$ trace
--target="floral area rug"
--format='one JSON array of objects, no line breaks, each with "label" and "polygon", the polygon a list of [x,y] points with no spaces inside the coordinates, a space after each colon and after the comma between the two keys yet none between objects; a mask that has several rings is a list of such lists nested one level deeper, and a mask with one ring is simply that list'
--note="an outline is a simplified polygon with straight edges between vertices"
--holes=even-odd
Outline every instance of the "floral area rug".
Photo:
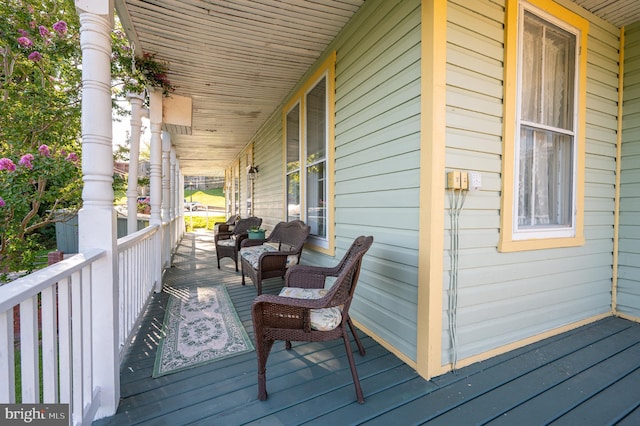
[{"label": "floral area rug", "polygon": [[163,327],[163,334],[158,349],[154,367],[153,378],[183,370],[246,352],[254,350],[252,343],[239,319],[224,285],[210,285],[187,288],[180,294],[169,296]]}]

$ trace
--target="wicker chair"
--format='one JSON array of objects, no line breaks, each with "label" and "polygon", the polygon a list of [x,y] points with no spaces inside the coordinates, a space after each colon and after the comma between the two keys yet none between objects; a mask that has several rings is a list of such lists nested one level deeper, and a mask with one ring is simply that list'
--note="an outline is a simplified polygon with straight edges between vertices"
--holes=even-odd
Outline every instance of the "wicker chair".
[{"label": "wicker chair", "polygon": [[232,232],[220,233],[215,234],[214,237],[218,265],[218,269],[220,269],[220,258],[230,257],[234,260],[236,273],[238,270],[238,254],[242,241],[246,238],[249,228],[254,227],[259,227],[262,222],[262,218],[253,217],[244,219],[240,219],[236,222]]},{"label": "wicker chair", "polygon": [[284,277],[288,267],[298,263],[301,255],[304,243],[310,231],[310,227],[300,220],[288,222],[281,222],[276,225],[267,239],[245,239],[241,246],[240,255],[242,270],[242,285],[245,285],[245,275],[249,276],[256,288],[259,296],[262,292],[262,280],[277,277]]},{"label": "wicker chair", "polygon": [[316,342],[343,338],[355,388],[358,403],[364,403],[364,397],[357,373],[347,331],[347,324],[357,344],[360,355],[365,356],[365,350],[356,333],[349,315],[349,309],[359,276],[362,258],[372,244],[373,237],[360,236],[353,243],[343,258],[337,266],[330,268],[298,265],[290,268],[286,276],[286,285],[279,295],[261,295],[256,298],[252,307],[252,316],[255,335],[258,366],[258,399],[265,400],[268,396],[266,389],[266,362],[273,344],[275,340],[285,340],[287,349],[291,348],[291,341],[305,341]]},{"label": "wicker chair", "polygon": [[232,215],[224,222],[215,222],[214,225],[214,232],[215,234],[224,233],[232,233],[232,226],[234,226],[236,222],[240,219],[240,215]]}]

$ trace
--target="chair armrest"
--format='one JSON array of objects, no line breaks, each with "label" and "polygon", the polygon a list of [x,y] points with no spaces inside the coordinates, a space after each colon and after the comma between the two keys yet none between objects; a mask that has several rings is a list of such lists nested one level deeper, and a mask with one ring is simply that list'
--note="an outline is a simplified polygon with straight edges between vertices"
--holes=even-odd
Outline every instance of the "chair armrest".
[{"label": "chair armrest", "polygon": [[336,271],[332,268],[328,268],[304,265],[294,265],[288,269],[285,279],[285,287],[312,288],[324,288],[325,284],[325,280],[327,276],[337,276]]},{"label": "chair armrest", "polygon": [[214,225],[214,229],[217,225],[217,229],[218,233],[223,233],[232,232],[228,230],[230,225],[229,225],[224,222],[216,222]]},{"label": "chair armrest", "polygon": [[320,299],[300,299],[267,294],[263,294],[254,298],[253,307],[254,312],[257,306],[264,304],[280,305],[289,307],[293,307],[307,309],[318,309],[323,308],[325,304],[322,298]]},{"label": "chair armrest", "polygon": [[243,240],[241,244],[241,247],[258,246],[264,244],[265,241],[268,241],[265,239],[249,239],[247,238]]},{"label": "chair armrest", "polygon": [[229,239],[230,239],[233,234],[232,232],[219,232],[214,235],[214,241],[216,242],[220,240]]}]

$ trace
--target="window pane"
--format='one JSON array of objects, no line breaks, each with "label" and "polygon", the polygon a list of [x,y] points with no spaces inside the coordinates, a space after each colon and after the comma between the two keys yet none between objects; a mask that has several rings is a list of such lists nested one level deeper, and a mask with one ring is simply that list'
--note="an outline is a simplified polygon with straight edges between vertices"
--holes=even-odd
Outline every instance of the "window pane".
[{"label": "window pane", "polygon": [[310,234],[321,237],[326,238],[326,162],[319,162],[307,168],[307,223],[311,228]]},{"label": "window pane", "polygon": [[323,78],[306,96],[306,112],[307,116],[306,127],[306,149],[307,163],[314,163],[325,158],[326,154],[326,127],[327,123],[326,110],[326,78]]},{"label": "window pane", "polygon": [[573,122],[575,73],[576,35],[569,32],[540,18],[529,12],[525,12],[521,61],[522,61],[522,119],[528,121],[573,131]]},{"label": "window pane", "polygon": [[287,175],[287,221],[296,220],[300,219],[300,172],[295,172]]},{"label": "window pane", "polygon": [[[236,175],[236,176],[234,180],[234,201],[235,199],[234,208],[234,213],[236,214],[240,214],[240,188],[239,177]],[[236,169],[236,174],[239,172]]]},{"label": "window pane", "polygon": [[298,103],[286,116],[286,146],[287,150],[286,154],[287,164],[287,172],[290,172],[299,168],[300,150],[299,146],[300,140],[299,141],[300,135],[300,108]]},{"label": "window pane", "polygon": [[549,227],[560,226],[572,226],[573,173],[572,166],[573,162],[572,137],[570,136],[523,126],[521,133],[519,159],[518,204],[518,227],[523,230],[528,227],[541,226]]},{"label": "window pane", "polygon": [[301,219],[300,208],[300,113],[300,107],[298,103],[286,116],[286,150],[287,172],[287,221],[296,220]]}]

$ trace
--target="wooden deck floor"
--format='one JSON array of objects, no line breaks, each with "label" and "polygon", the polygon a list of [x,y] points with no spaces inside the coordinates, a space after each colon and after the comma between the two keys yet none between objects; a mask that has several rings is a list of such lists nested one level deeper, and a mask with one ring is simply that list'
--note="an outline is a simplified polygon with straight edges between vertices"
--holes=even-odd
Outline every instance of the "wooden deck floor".
[{"label": "wooden deck floor", "polygon": [[[399,425],[427,424],[458,425],[492,424],[517,425],[605,425],[609,424],[640,425],[640,324],[612,317],[470,366],[427,381],[370,338],[363,335],[367,353],[365,357],[355,356],[366,400],[364,405],[357,404],[344,349],[339,340],[332,344],[295,344],[292,351],[284,351],[284,344],[277,343],[267,363],[268,401],[257,401],[256,371],[257,367],[254,351],[155,379],[151,377],[168,294],[164,292],[153,296],[137,337],[121,368],[121,402],[115,416],[97,421],[93,425],[183,425],[236,425],[245,424],[288,425],[309,424],[342,426],[350,424]],[[222,271],[217,269],[212,233],[186,234],[174,259],[174,266],[165,275],[164,284],[168,287],[192,286],[204,283],[225,283],[237,311],[249,334],[253,338],[250,309],[256,290],[251,286],[243,287],[230,259],[223,259]],[[282,284],[277,278],[264,292],[277,292]]]}]

